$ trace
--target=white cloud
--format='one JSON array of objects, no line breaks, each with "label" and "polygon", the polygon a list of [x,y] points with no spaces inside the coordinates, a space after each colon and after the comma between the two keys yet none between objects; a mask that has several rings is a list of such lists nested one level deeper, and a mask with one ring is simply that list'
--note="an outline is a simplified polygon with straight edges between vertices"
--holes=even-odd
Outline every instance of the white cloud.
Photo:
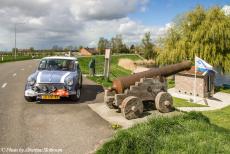
[{"label": "white cloud", "polygon": [[42,25],[42,18],[33,18],[29,19],[28,23],[36,25]]},{"label": "white cloud", "polygon": [[88,0],[84,1],[80,0],[74,0],[70,8],[71,11],[77,20],[82,20],[80,19],[87,20],[109,20],[117,18],[121,18],[125,17],[130,13],[135,11],[138,9],[142,10],[140,9],[144,8],[147,3],[147,1],[145,0]]},{"label": "white cloud", "polygon": [[153,40],[154,41],[160,36],[164,35],[165,33],[168,29],[168,24],[163,27],[156,27],[146,26],[141,23],[136,22],[132,20],[129,18],[120,18],[122,19],[117,19],[111,20],[108,22],[104,20],[105,21],[90,21],[85,24],[85,29],[87,29],[80,37],[84,40],[88,40],[90,43],[89,47],[90,46],[96,45],[99,38],[100,37],[110,38],[117,34],[121,34],[125,42],[130,45],[133,44],[139,43],[146,32],[150,32]]},{"label": "white cloud", "polygon": [[129,19],[129,20],[124,23],[121,23],[119,28],[118,31],[119,33],[123,35],[126,40],[126,42],[131,43],[136,43],[140,41],[144,35],[145,33],[150,32],[153,40],[154,41],[160,36],[164,35],[167,30],[172,26],[172,23],[169,23],[162,27],[152,26],[148,26],[141,24],[143,23],[138,23]]},{"label": "white cloud", "polygon": [[230,6],[229,5],[225,5],[222,9],[224,11],[225,15],[230,16]]},{"label": "white cloud", "polygon": [[150,31],[152,34],[152,38],[155,39],[164,33],[168,26],[162,27],[164,28],[159,27],[145,26],[142,22],[137,22],[129,18],[127,15],[136,11],[140,12],[146,10],[149,0],[81,0],[67,0],[63,1],[57,0],[39,0],[35,1],[27,0],[0,0],[0,7],[0,50],[10,49],[14,47],[14,23],[25,23],[17,25],[17,46],[20,48],[27,48],[32,46],[36,48],[49,48],[55,45],[63,46],[72,45],[97,46],[98,37],[104,37],[109,39],[117,34],[122,34],[124,41],[130,44],[139,42],[142,37],[143,37],[144,33]]}]

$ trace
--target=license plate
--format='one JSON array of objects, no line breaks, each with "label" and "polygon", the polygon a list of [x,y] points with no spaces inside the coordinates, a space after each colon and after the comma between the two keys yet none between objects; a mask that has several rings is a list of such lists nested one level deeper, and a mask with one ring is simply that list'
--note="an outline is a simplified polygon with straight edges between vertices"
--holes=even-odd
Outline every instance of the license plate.
[{"label": "license plate", "polygon": [[54,95],[44,95],[40,98],[45,99],[60,99],[60,96]]}]

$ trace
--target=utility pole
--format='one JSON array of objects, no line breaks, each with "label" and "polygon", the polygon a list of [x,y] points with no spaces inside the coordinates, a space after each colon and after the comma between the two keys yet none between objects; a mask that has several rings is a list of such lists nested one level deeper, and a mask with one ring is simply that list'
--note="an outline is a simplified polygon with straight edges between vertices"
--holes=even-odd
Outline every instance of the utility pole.
[{"label": "utility pole", "polygon": [[17,40],[16,42],[17,36],[17,24],[25,24],[25,22],[21,23],[15,23],[14,25],[15,39],[15,43],[14,47],[15,45],[14,50],[14,59],[16,59],[17,53],[16,49],[17,47]]},{"label": "utility pole", "polygon": [[14,26],[15,34],[15,43],[14,54],[14,58],[16,61],[16,22]]}]

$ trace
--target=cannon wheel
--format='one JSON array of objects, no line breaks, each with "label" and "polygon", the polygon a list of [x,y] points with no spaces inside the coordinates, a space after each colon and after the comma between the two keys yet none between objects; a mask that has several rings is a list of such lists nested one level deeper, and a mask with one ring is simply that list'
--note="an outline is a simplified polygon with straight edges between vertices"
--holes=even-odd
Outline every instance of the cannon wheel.
[{"label": "cannon wheel", "polygon": [[121,111],[124,117],[129,120],[132,119],[134,119],[140,117],[143,112],[143,105],[142,101],[138,98],[133,96],[129,96],[125,98],[122,102],[121,107]]},{"label": "cannon wheel", "polygon": [[155,103],[156,107],[157,110],[163,113],[165,113],[169,112],[173,110],[173,99],[171,95],[169,93],[165,92],[162,92],[158,93],[155,99]]}]

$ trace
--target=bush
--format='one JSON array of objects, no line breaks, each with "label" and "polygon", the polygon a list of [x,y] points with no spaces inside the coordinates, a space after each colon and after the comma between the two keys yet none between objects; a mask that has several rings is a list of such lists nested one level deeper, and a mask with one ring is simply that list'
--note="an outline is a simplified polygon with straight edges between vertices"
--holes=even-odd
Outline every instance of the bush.
[{"label": "bush", "polygon": [[117,133],[112,140],[104,144],[101,149],[97,151],[98,154],[111,153],[109,154],[125,153],[133,153],[131,154],[140,153],[146,154],[153,153],[230,153],[230,131],[213,125],[209,121],[209,119],[200,113],[194,112],[189,113],[169,118],[166,117],[154,118],[145,123],[139,124],[131,128],[126,130],[122,130]]}]

